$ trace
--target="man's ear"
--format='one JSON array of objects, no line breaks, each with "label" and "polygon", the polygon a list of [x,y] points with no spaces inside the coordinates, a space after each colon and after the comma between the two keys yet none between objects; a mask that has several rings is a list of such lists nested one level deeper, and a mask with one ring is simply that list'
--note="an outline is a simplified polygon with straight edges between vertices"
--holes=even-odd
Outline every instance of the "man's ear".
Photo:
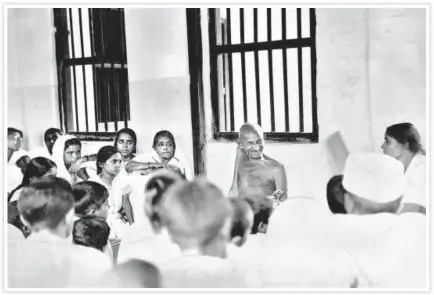
[{"label": "man's ear", "polygon": [[237,146],[240,148],[241,148],[241,143],[240,139],[236,139]]}]

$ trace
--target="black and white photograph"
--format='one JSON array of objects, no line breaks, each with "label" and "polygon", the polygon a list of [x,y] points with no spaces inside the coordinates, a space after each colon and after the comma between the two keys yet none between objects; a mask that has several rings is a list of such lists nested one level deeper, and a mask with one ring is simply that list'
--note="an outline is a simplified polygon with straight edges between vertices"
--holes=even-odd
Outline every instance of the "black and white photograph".
[{"label": "black and white photograph", "polygon": [[3,6],[3,102],[4,150],[3,181],[4,208],[3,237],[3,292],[87,291],[96,292],[163,290],[172,291],[322,291],[430,291],[430,175],[429,170],[430,144],[430,4],[373,5],[264,4],[188,4],[167,5],[83,4],[9,4]]}]

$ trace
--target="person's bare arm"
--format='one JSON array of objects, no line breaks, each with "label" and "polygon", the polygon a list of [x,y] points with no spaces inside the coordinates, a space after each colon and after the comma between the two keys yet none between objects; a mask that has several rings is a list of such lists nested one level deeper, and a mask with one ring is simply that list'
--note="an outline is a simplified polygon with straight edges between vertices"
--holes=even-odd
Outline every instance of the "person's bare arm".
[{"label": "person's bare arm", "polygon": [[287,199],[287,179],[285,169],[283,165],[279,164],[275,169],[274,176],[276,188],[276,192],[272,194],[280,201],[283,201]]},{"label": "person's bare arm", "polygon": [[133,213],[132,206],[129,199],[129,194],[126,194],[122,196],[122,208],[125,213],[126,216],[130,225],[134,223]]},{"label": "person's bare arm", "polygon": [[134,171],[152,169],[164,168],[164,165],[160,163],[152,163],[148,162],[146,163],[134,161],[130,161],[125,167],[125,168],[128,174]]},{"label": "person's bare arm", "polygon": [[90,178],[86,170],[86,168],[82,168],[77,172],[79,173],[77,173],[79,177],[85,181],[86,181]]},{"label": "person's bare arm", "polygon": [[412,203],[404,203],[403,206],[402,210],[398,213],[401,214],[407,213],[411,212],[416,213],[421,213],[425,215],[426,215],[426,208],[418,204]]}]

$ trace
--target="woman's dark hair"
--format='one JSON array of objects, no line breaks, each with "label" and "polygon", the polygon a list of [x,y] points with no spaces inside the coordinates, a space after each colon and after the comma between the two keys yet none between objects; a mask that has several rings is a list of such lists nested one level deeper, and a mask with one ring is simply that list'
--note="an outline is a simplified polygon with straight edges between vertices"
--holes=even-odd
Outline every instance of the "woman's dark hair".
[{"label": "woman's dark hair", "polygon": [[347,214],[344,204],[344,197],[345,189],[342,184],[343,176],[344,175],[336,175],[331,178],[327,184],[327,193],[326,191],[328,205],[331,212],[335,214]]},{"label": "woman's dark hair", "polygon": [[103,218],[94,216],[85,216],[74,222],[73,230],[72,235],[74,244],[94,248],[103,252],[104,248],[107,244],[110,233],[110,228],[107,223]]},{"label": "woman's dark hair", "polygon": [[99,164],[103,164],[114,155],[120,152],[118,150],[115,146],[105,146],[99,149],[97,156],[97,174],[103,173],[102,172],[102,168]]},{"label": "woman's dark hair", "polygon": [[393,138],[398,142],[404,145],[408,144],[408,148],[412,153],[417,154],[417,153],[426,154],[421,144],[421,140],[420,135],[418,131],[413,124],[409,123],[400,123],[389,126],[386,130],[386,135],[387,135]]},{"label": "woman's dark hair", "polygon": [[137,147],[137,136],[135,132],[132,129],[128,128],[123,128],[117,132],[115,137],[114,146],[117,146],[117,143],[121,134],[126,134],[130,135],[134,143],[133,154],[137,153],[136,149]]},{"label": "woman's dark hair", "polygon": [[167,172],[161,172],[156,174],[149,179],[147,183],[145,188],[145,192],[149,195],[151,191],[154,191],[152,196],[149,196],[152,198],[151,203],[151,212],[150,221],[153,223],[160,223],[160,217],[158,211],[156,208],[161,202],[163,194],[167,191],[168,188],[179,181],[182,181],[182,178],[178,174]]},{"label": "woman's dark hair", "polygon": [[158,132],[157,132],[154,137],[153,144],[153,148],[155,149],[157,145],[158,140],[163,137],[167,137],[168,138],[172,141],[174,149],[175,152],[176,148],[176,143],[173,135],[170,131],[164,130],[163,130]]},{"label": "woman's dark hair", "polygon": [[75,203],[75,214],[80,217],[88,215],[91,210],[99,210],[108,198],[109,194],[108,190],[102,185],[98,183],[91,181],[83,181],[76,184],[73,188],[72,192],[74,197]]},{"label": "woman's dark hair", "polygon": [[79,145],[81,148],[81,141],[77,138],[73,138],[66,140],[65,143],[64,151],[69,147],[73,145]]},{"label": "woman's dark hair", "polygon": [[22,131],[12,127],[8,127],[8,136],[13,135],[15,133],[21,134],[19,135],[22,137],[23,137],[23,133]]},{"label": "woman's dark hair", "polygon": [[21,220],[18,208],[17,200],[12,202],[8,203],[8,223],[18,228],[23,234],[26,239],[30,234],[30,232],[26,227]]},{"label": "woman's dark hair", "polygon": [[56,128],[50,128],[46,130],[44,134],[44,140],[45,142],[50,141],[54,138],[53,137],[57,135],[58,134],[62,134],[62,131],[60,129]]},{"label": "woman's dark hair", "polygon": [[30,184],[30,179],[34,177],[39,178],[43,177],[46,173],[50,171],[52,168],[57,167],[55,163],[52,161],[44,157],[35,157],[26,166],[22,182],[19,186],[12,191],[11,192],[9,196],[9,200],[13,195],[14,193],[23,187],[31,185]]}]

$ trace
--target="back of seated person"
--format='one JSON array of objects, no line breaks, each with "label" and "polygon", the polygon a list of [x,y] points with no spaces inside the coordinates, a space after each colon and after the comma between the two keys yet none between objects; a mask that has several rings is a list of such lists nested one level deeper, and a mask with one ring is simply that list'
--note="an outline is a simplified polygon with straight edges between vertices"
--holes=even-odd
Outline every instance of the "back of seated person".
[{"label": "back of seated person", "polygon": [[229,202],[216,186],[203,179],[198,179],[194,181],[176,184],[169,188],[164,196],[160,209],[160,217],[163,225],[168,229],[173,241],[179,245],[182,253],[181,257],[175,258],[161,266],[164,287],[201,288],[245,287],[245,278],[240,268],[227,259],[227,247],[229,242],[231,207]]},{"label": "back of seated person", "polygon": [[93,248],[103,252],[106,247],[107,247],[110,230],[109,226],[103,218],[94,216],[84,216],[74,222],[74,226],[72,234],[74,244]]},{"label": "back of seated person", "polygon": [[161,288],[161,276],[159,271],[157,267],[152,264],[148,262],[136,259],[133,259],[117,265],[111,270],[104,275],[100,284],[102,288]]},{"label": "back of seated person", "polygon": [[107,189],[101,184],[91,181],[84,181],[76,184],[73,189],[73,194],[75,202],[75,215],[80,218],[90,215],[94,216],[98,216],[106,220],[108,215],[108,201],[109,193]]},{"label": "back of seated person", "polygon": [[169,236],[161,223],[159,208],[165,193],[167,189],[176,183],[184,181],[177,173],[167,171],[154,172],[146,183],[144,191],[144,205],[142,210],[136,210],[145,216],[142,218],[138,218],[139,222],[135,222],[125,233],[120,246],[118,261],[123,262],[134,258],[148,261],[158,265],[166,260],[179,255],[179,248],[171,241]]},{"label": "back of seated person", "polygon": [[68,238],[71,234],[73,226],[74,208],[74,199],[72,195],[72,189],[69,183],[63,179],[55,178],[36,183],[24,188],[18,202],[18,208],[24,224],[31,230],[31,234],[26,240],[9,245],[8,250],[8,287],[28,287],[38,288],[57,287],[81,287],[90,286],[106,271],[112,266],[105,255],[94,249],[72,244]]}]

